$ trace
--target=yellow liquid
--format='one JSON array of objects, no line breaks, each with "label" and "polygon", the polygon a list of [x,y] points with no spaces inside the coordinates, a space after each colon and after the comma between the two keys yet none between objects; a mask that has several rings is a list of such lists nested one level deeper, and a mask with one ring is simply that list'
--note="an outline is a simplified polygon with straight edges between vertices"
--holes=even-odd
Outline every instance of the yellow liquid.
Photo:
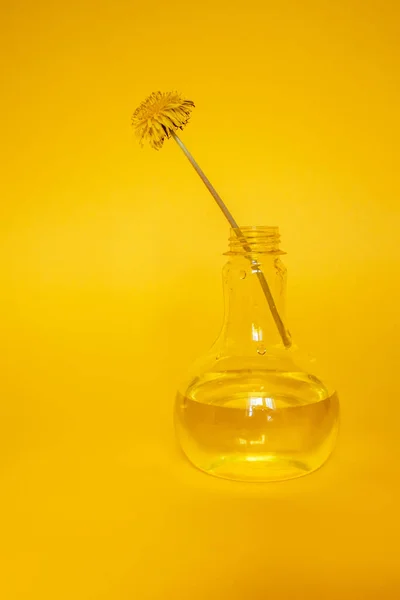
[{"label": "yellow liquid", "polygon": [[255,371],[231,371],[219,373],[211,373],[193,382],[184,395],[178,394],[176,402],[175,421],[178,438],[186,455],[194,465],[210,474],[230,479],[254,481],[274,481],[298,477],[319,468],[328,458],[334,446],[338,428],[339,404],[336,394],[329,395],[321,382],[312,376],[302,373]]}]

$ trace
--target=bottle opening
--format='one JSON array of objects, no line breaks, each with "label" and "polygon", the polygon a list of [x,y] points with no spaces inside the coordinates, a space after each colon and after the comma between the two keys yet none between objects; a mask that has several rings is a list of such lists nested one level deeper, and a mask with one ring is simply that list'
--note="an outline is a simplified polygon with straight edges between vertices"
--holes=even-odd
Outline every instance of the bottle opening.
[{"label": "bottle opening", "polygon": [[276,254],[281,255],[286,253],[279,249],[280,239],[279,228],[276,226],[245,226],[237,228],[230,229],[229,246],[229,251],[225,253],[226,255],[249,254]]}]

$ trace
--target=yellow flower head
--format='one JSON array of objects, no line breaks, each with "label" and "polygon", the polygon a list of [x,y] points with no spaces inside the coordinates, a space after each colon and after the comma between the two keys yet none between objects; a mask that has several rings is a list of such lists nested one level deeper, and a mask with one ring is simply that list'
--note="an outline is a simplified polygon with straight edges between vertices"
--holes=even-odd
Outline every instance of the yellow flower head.
[{"label": "yellow flower head", "polygon": [[142,146],[145,141],[149,142],[150,146],[157,150],[161,149],[165,139],[170,137],[172,133],[179,129],[183,129],[189,120],[191,112],[195,105],[192,101],[184,99],[181,95],[176,92],[168,92],[164,93],[159,91],[153,93],[137,108],[132,117],[132,126],[133,126]]}]

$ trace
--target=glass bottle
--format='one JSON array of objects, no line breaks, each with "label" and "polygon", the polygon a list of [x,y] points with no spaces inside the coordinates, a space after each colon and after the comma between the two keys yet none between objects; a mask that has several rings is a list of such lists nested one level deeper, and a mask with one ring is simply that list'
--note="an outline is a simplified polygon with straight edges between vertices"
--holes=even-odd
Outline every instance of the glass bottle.
[{"label": "glass bottle", "polygon": [[[196,467],[215,476],[244,481],[275,481],[298,477],[316,470],[327,460],[334,446],[338,430],[339,404],[336,392],[313,372],[314,363],[292,343],[285,321],[286,269],[280,258],[285,253],[279,249],[279,231],[277,227],[244,227],[231,231],[228,261],[223,269],[225,304],[225,316],[221,333],[208,353],[195,363],[178,391],[175,406],[175,426],[178,439],[185,454]],[[260,284],[260,274],[267,281],[277,312],[287,334],[286,339],[281,335]]]}]

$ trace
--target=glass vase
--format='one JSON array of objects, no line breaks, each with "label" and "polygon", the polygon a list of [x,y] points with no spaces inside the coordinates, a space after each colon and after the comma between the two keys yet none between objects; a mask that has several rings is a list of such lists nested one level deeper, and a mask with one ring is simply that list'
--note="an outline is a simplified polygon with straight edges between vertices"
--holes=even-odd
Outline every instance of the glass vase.
[{"label": "glass vase", "polygon": [[[285,318],[286,269],[281,258],[284,253],[279,247],[279,230],[275,227],[245,227],[231,231],[227,262],[223,269],[225,316],[220,334],[208,353],[197,360],[180,386],[177,394],[174,413],[176,434],[183,451],[192,464],[210,475],[241,481],[275,481],[299,477],[318,469],[331,454],[337,436],[339,417],[339,403],[335,390],[315,373],[315,363],[292,342]],[[268,304],[262,282],[266,282],[270,296]]]}]

